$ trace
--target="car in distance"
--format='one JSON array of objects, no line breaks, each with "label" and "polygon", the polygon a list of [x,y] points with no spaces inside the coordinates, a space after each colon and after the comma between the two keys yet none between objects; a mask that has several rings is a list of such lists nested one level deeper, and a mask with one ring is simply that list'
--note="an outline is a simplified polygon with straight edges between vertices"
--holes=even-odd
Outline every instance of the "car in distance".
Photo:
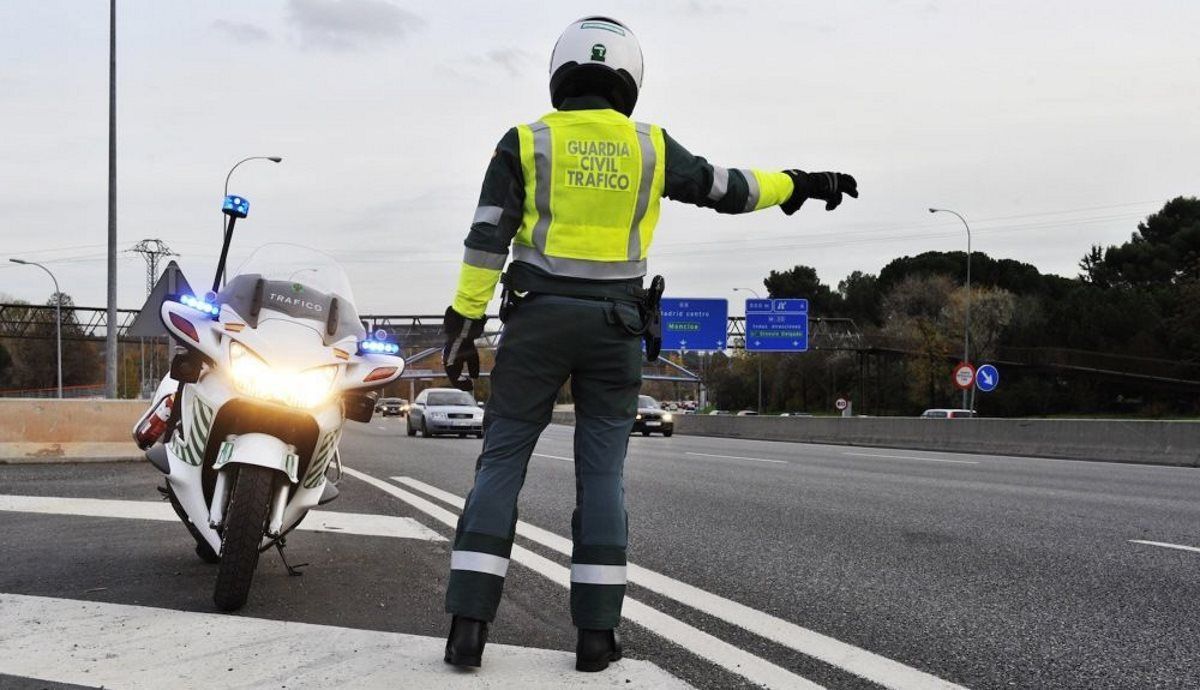
[{"label": "car in distance", "polygon": [[421,392],[409,407],[406,426],[408,436],[415,436],[418,431],[425,437],[429,437],[442,434],[454,434],[464,439],[469,434],[481,439],[483,435],[483,413],[471,394],[454,388],[430,388]]},{"label": "car in distance", "polygon": [[935,419],[956,418],[970,418],[978,415],[972,410],[962,409],[934,408],[925,410],[921,415],[921,418]]},{"label": "car in distance", "polygon": [[383,416],[395,416],[405,414],[408,405],[407,401],[401,398],[381,398],[377,404],[376,411]]},{"label": "car in distance", "polygon": [[632,431],[634,433],[640,433],[644,436],[648,436],[652,433],[660,433],[665,437],[669,437],[673,434],[674,426],[674,418],[672,413],[664,411],[656,400],[646,395],[638,395],[638,410]]}]

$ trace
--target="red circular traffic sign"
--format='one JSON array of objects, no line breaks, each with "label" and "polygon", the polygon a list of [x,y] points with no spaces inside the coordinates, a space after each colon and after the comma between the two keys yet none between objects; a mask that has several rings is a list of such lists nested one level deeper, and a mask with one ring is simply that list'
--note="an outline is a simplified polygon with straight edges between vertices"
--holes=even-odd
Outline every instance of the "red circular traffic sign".
[{"label": "red circular traffic sign", "polygon": [[954,368],[954,382],[957,387],[964,390],[969,390],[973,385],[975,374],[975,369],[972,364],[965,362],[961,362]]},{"label": "red circular traffic sign", "polygon": [[835,403],[835,408],[839,411],[843,411],[847,408],[849,404],[847,400],[843,398],[838,398]]}]

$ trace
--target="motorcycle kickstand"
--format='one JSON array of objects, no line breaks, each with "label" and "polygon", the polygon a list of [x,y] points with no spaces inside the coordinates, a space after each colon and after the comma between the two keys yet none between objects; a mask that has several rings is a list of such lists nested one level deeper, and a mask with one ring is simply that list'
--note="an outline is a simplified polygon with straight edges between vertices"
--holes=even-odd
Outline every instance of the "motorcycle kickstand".
[{"label": "motorcycle kickstand", "polygon": [[308,563],[302,563],[292,566],[288,561],[283,550],[286,545],[285,540],[281,539],[275,542],[275,545],[278,553],[287,571],[290,576],[301,576],[304,574],[300,569],[309,565]]}]

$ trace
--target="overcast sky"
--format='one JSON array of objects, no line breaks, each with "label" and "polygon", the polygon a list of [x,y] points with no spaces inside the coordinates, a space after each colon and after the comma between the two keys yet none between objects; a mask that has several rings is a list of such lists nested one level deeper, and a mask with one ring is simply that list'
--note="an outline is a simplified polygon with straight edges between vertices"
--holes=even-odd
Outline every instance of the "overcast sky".
[{"label": "overcast sky", "polygon": [[[228,167],[244,155],[283,155],[283,164],[250,163],[237,170],[231,190],[250,197],[251,212],[234,241],[236,256],[268,241],[294,241],[330,252],[350,273],[361,312],[439,313],[449,301],[483,172],[498,138],[513,124],[533,121],[549,109],[546,66],[555,39],[567,22],[588,14],[608,14],[630,25],[642,42],[647,69],[635,118],[661,124],[688,149],[724,166],[845,171],[858,177],[862,197],[829,214],[816,202],[789,219],[776,209],[734,218],[665,201],[650,266],[667,277],[670,295],[738,298],[732,286],[759,287],[767,271],[808,263],[832,286],[854,269],[875,272],[896,256],[964,248],[963,231],[952,216],[929,216],[927,206],[953,207],[974,222],[976,250],[1033,263],[1044,271],[1072,275],[1088,246],[1125,241],[1140,219],[1173,196],[1200,192],[1200,1],[811,2],[409,2],[377,0],[270,0],[246,1],[118,0],[119,243],[123,249],[146,237],[164,239],[195,283],[210,281],[219,245],[221,186]],[[79,305],[104,305],[106,229],[108,3],[101,0],[4,0],[0,13],[0,255],[46,261]],[[51,291],[44,273],[0,263],[0,293],[41,303]],[[139,256],[124,254],[119,261],[119,306],[141,306],[146,269]]]}]

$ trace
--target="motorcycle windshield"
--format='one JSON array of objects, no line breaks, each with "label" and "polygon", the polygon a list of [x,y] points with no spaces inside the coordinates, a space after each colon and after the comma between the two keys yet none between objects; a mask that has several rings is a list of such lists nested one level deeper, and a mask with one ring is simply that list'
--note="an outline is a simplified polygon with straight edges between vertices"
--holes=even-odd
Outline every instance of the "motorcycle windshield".
[{"label": "motorcycle windshield", "polygon": [[286,318],[303,322],[321,334],[324,342],[328,345],[348,337],[362,338],[365,332],[354,305],[353,292],[347,275],[335,259],[324,253],[301,245],[276,243],[260,246],[234,271],[228,283],[218,294],[218,303],[230,305],[253,329],[262,321],[274,318]]}]

